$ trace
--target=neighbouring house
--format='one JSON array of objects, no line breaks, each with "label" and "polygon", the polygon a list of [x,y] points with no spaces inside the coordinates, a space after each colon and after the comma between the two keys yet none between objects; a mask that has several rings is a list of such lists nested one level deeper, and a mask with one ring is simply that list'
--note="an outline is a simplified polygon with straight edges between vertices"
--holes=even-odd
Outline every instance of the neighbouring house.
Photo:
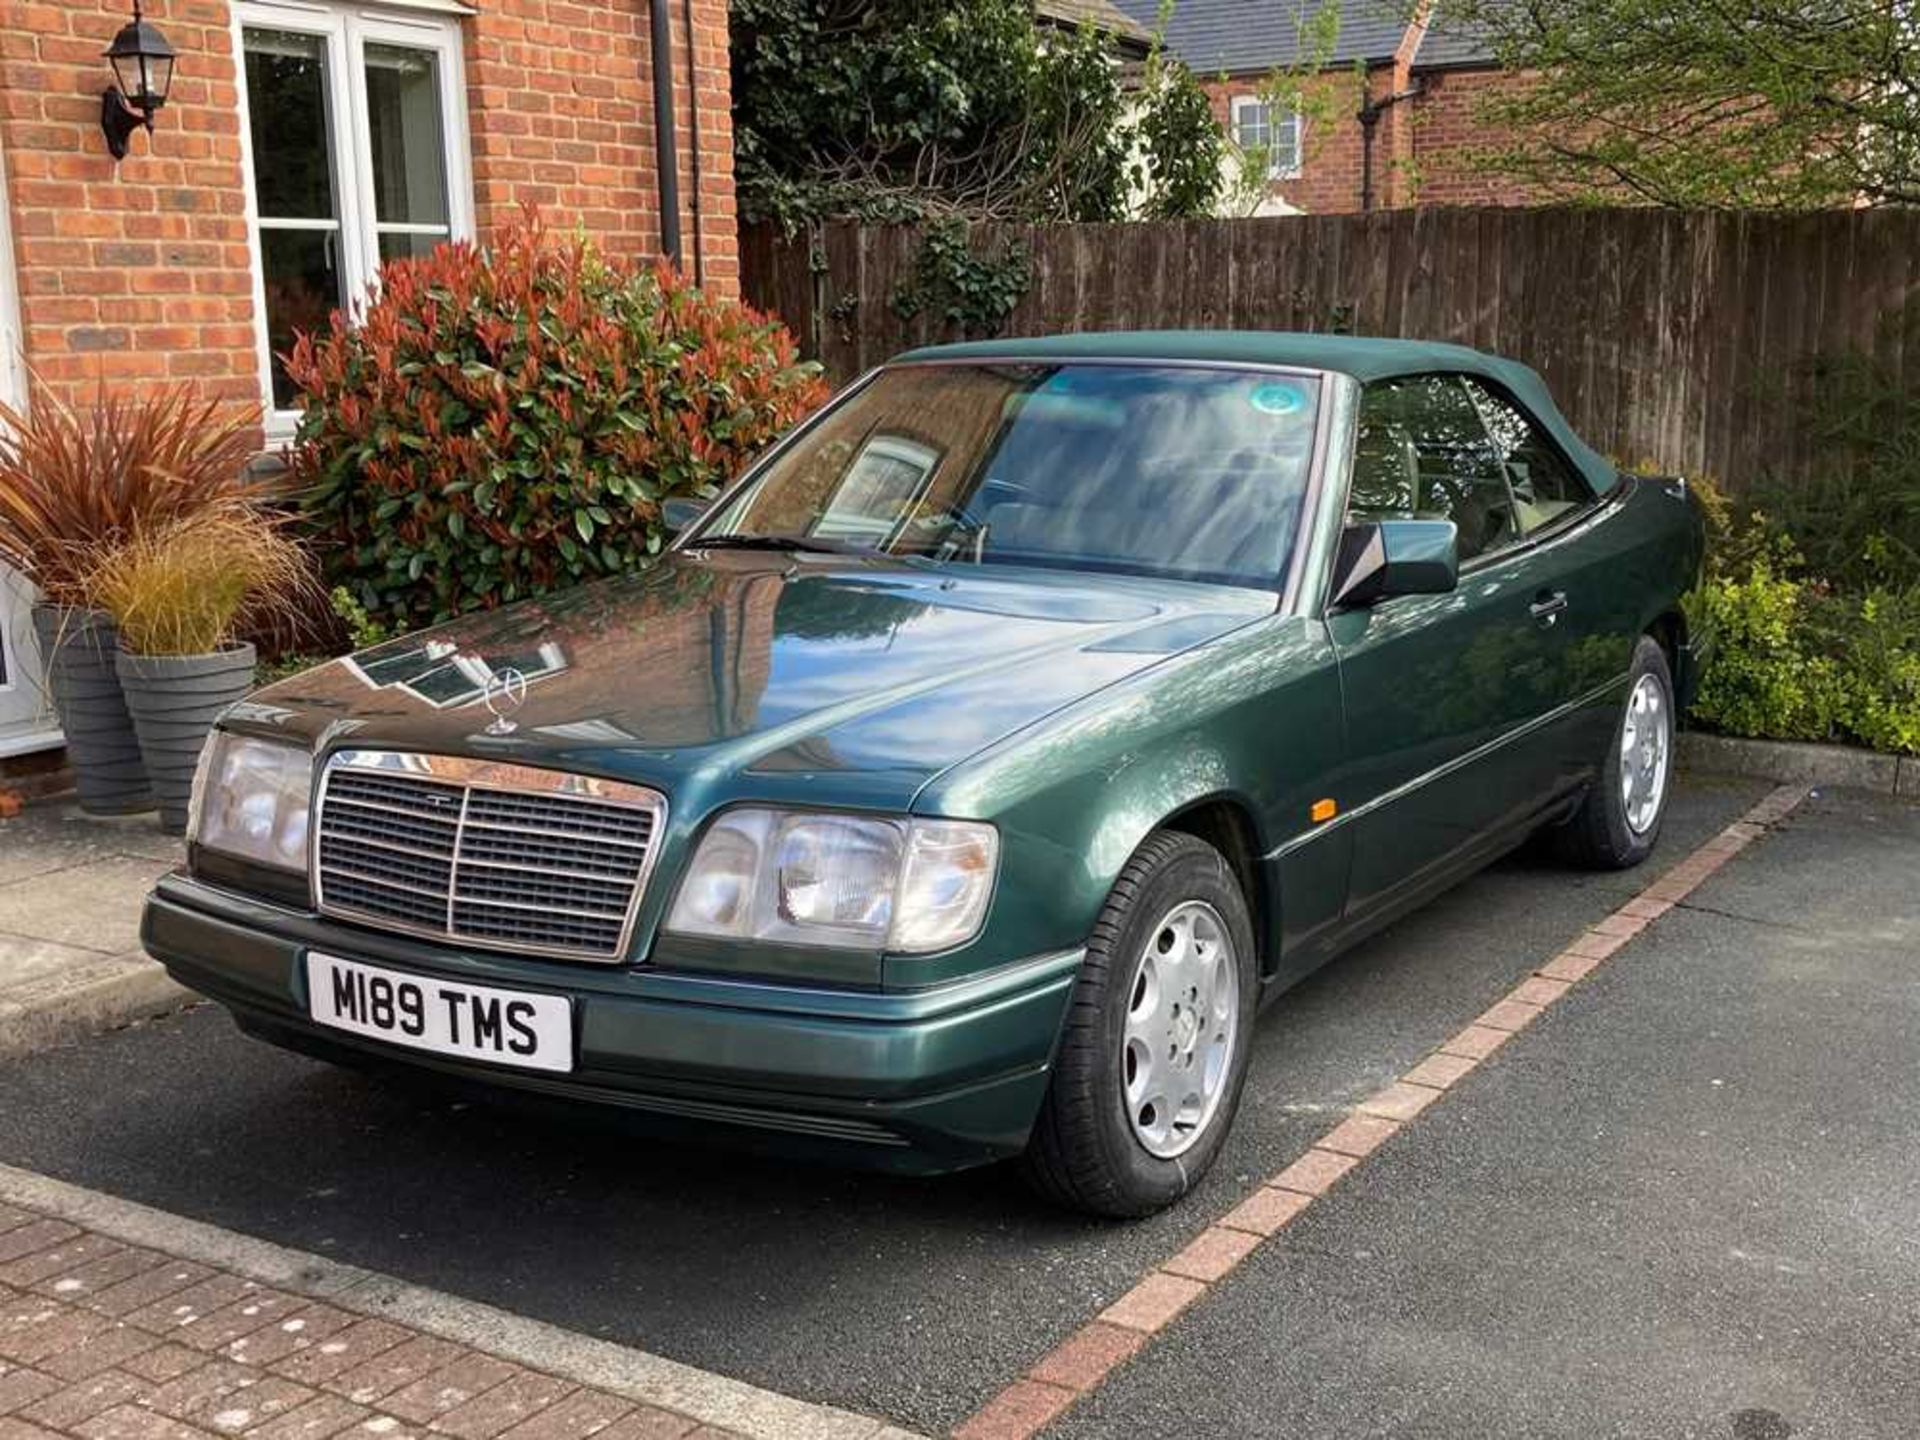
[{"label": "neighbouring house", "polygon": [[[456,237],[479,237],[525,202],[630,258],[677,252],[686,271],[721,294],[738,291],[727,22],[725,0],[149,0],[144,19],[175,53],[165,101],[118,161],[110,153],[101,97],[115,79],[103,54],[133,17],[131,0],[17,0],[0,8],[0,400],[20,405],[32,394],[83,403],[97,385],[189,380],[261,412],[263,448],[291,434],[293,397],[273,355],[365,292],[380,261]],[[36,683],[23,586],[0,572],[0,757],[56,743]]]},{"label": "neighbouring house", "polygon": [[1124,63],[1136,63],[1145,59],[1152,47],[1153,33],[1149,26],[1138,22],[1110,0],[1035,0],[1034,10],[1036,22],[1044,28],[1073,30],[1085,24],[1107,35],[1118,58]]},{"label": "neighbouring house", "polygon": [[[1490,91],[1517,83],[1477,38],[1456,28],[1429,25],[1423,9],[1411,22],[1393,0],[1176,0],[1166,21],[1165,45],[1200,77],[1223,127],[1242,151],[1265,156],[1268,172],[1254,213],[1341,212],[1420,205],[1521,204],[1530,198],[1524,187],[1475,163],[1475,154],[1499,140],[1477,116],[1477,105]],[[1264,92],[1268,77],[1306,67],[1303,88],[1325,99],[1320,120],[1273,104]],[[1330,47],[1314,41],[1312,20],[1327,3],[1338,13],[1338,28]],[[1137,22],[1158,24],[1159,0],[1116,0]]]}]

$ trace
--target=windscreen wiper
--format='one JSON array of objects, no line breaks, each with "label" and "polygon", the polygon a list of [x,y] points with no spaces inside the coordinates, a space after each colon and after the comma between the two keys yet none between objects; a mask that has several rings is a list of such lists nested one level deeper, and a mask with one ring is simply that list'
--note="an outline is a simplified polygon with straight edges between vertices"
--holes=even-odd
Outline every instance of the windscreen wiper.
[{"label": "windscreen wiper", "polygon": [[689,544],[688,549],[744,549],[812,553],[849,554],[864,553],[844,545],[816,538],[785,534],[772,533],[768,534],[728,534],[701,538]]}]

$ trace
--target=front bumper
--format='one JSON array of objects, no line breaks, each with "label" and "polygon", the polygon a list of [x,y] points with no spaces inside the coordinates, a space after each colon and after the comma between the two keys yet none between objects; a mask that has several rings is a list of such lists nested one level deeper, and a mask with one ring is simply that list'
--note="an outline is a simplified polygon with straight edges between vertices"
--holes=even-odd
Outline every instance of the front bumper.
[{"label": "front bumper", "polygon": [[[1019,1153],[1037,1113],[1081,951],[1042,956],[927,990],[878,993],[750,982],[634,967],[587,966],[465,951],[350,926],[203,884],[178,873],[160,880],[143,911],[142,944],[179,982],[225,1005],[249,1034],[326,1058],[411,1071],[551,1102],[587,1103],[693,1139],[722,1138],[895,1170],[936,1173]],[[565,995],[573,1000],[577,1067],[567,1075],[543,1074],[414,1051],[316,1025],[309,1017],[303,954],[309,949],[436,977]]]}]

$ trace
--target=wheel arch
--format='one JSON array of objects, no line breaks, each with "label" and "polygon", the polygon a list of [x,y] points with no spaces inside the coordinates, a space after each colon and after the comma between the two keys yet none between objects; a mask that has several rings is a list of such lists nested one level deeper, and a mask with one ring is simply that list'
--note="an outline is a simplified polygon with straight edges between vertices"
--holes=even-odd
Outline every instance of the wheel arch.
[{"label": "wheel arch", "polygon": [[1682,609],[1676,604],[1655,616],[1644,632],[1660,645],[1667,661],[1677,711],[1683,716],[1697,694],[1705,656],[1696,643]]},{"label": "wheel arch", "polygon": [[1164,818],[1155,829],[1188,834],[1208,843],[1222,854],[1237,879],[1248,906],[1258,949],[1258,969],[1263,978],[1275,973],[1279,956],[1279,906],[1276,882],[1264,860],[1265,851],[1252,809],[1238,796],[1221,792],[1192,800]]},{"label": "wheel arch", "polygon": [[1687,624],[1682,612],[1676,605],[1655,616],[1643,632],[1656,640],[1666,654],[1670,670],[1677,676],[1687,641]]}]

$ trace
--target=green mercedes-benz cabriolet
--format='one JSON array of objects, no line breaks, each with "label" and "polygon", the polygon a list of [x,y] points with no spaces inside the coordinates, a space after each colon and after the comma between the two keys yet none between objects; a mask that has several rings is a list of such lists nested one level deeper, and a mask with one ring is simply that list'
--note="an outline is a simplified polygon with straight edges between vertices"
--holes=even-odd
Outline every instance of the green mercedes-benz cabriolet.
[{"label": "green mercedes-benz cabriolet", "polygon": [[1702,524],[1683,484],[1624,476],[1575,437],[1531,370],[1460,347],[1286,334],[1114,334],[924,349],[868,375],[762,459],[647,572],[415,633],[267,688],[226,715],[201,764],[186,869],[159,882],[145,911],[144,942],[178,979],[228,1006],[246,1031],[301,1050],[613,1108],[678,1133],[730,1135],[903,1169],[941,1170],[1017,1155],[1048,1195],[1108,1215],[1164,1207],[1207,1172],[1235,1115],[1257,1010],[1330,956],[1538,831],[1583,865],[1632,866],[1654,847],[1668,790],[1674,721],[1697,666],[1679,603],[1702,564]]}]

